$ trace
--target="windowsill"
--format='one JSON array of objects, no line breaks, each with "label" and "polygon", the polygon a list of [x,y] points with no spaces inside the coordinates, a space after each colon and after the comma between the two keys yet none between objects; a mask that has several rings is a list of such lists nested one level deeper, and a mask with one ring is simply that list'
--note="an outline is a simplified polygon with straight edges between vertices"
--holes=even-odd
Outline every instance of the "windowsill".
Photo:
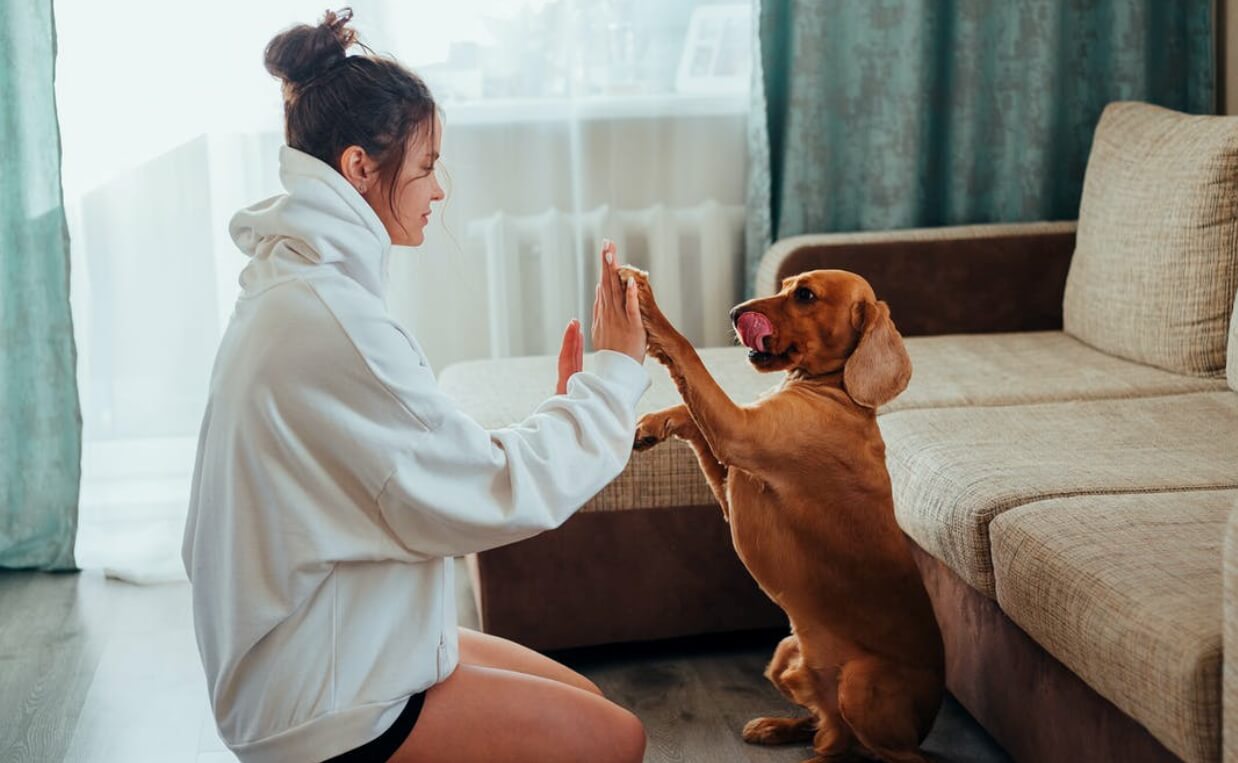
[{"label": "windowsill", "polygon": [[625,97],[606,96],[529,99],[500,99],[443,103],[442,107],[447,125],[548,122],[570,119],[601,121],[621,119],[645,119],[670,117],[719,116],[739,116],[749,109],[748,95],[744,93],[719,95],[649,95]]}]

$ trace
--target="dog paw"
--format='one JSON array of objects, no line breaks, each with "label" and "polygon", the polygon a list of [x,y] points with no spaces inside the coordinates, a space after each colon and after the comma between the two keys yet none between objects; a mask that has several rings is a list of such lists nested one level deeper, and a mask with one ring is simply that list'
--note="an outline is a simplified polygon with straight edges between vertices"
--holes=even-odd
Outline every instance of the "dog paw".
[{"label": "dog paw", "polygon": [[666,421],[664,416],[657,414],[645,414],[638,421],[634,438],[633,450],[642,451],[650,449],[665,440],[668,435],[666,431]]},{"label": "dog paw", "polygon": [[641,317],[647,334],[647,352],[665,364],[670,360],[664,347],[678,334],[657,306],[647,272],[629,265],[625,265],[618,269],[619,277],[624,280],[631,278],[636,280]]},{"label": "dog paw", "polygon": [[648,272],[629,265],[623,265],[617,269],[622,283],[626,284],[629,279],[635,280],[642,319],[647,321],[653,313],[660,313],[657,307],[649,280]]},{"label": "dog paw", "polygon": [[768,745],[775,745],[807,741],[813,737],[815,726],[812,717],[800,718],[760,717],[748,722],[742,731],[741,735],[744,741],[751,744]]},{"label": "dog paw", "polygon": [[651,436],[646,436],[642,437],[638,432],[638,436],[634,439],[633,450],[638,452],[648,450],[660,443],[661,441],[655,437]]},{"label": "dog paw", "polygon": [[648,272],[630,265],[620,265],[617,270],[620,277],[625,284],[628,278],[634,278],[637,282],[638,290],[643,298],[648,297],[652,302],[652,293],[648,279]]},{"label": "dog paw", "polygon": [[770,744],[777,727],[776,724],[782,719],[763,717],[751,720],[744,727],[741,733],[742,740],[751,744]]}]

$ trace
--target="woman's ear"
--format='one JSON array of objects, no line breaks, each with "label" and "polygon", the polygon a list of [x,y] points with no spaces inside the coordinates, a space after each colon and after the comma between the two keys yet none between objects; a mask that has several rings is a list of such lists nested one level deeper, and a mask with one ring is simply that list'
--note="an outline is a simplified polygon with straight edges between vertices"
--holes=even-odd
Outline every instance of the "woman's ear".
[{"label": "woman's ear", "polygon": [[852,309],[852,325],[860,334],[859,341],[844,367],[844,388],[853,401],[864,407],[875,409],[893,399],[907,387],[912,373],[911,362],[901,338],[890,317],[888,305],[884,301],[872,302],[857,302]]},{"label": "woman's ear", "polygon": [[365,195],[377,182],[377,165],[360,146],[353,145],[348,147],[340,155],[340,172],[344,177],[360,194]]}]

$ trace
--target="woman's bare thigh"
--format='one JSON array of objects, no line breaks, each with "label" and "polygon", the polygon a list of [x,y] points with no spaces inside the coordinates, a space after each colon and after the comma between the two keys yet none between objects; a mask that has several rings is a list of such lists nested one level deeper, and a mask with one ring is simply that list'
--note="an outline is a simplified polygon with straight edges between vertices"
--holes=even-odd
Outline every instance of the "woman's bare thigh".
[{"label": "woman's bare thigh", "polygon": [[460,663],[497,668],[539,676],[577,687],[601,696],[602,692],[592,681],[564,665],[513,641],[460,627],[459,635]]},{"label": "woman's bare thigh", "polygon": [[512,763],[567,763],[574,760],[595,763],[638,763],[642,759],[646,740],[642,724],[632,713],[597,695],[551,679],[525,673],[462,663],[446,680],[430,688],[413,731],[391,759],[392,763],[462,763],[504,761]]}]

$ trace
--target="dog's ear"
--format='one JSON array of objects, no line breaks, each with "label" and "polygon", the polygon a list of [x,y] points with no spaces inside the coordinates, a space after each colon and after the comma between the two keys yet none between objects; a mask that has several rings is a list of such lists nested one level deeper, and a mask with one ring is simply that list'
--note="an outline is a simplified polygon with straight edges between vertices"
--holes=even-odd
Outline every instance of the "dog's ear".
[{"label": "dog's ear", "polygon": [[845,390],[855,403],[864,407],[875,409],[893,399],[907,387],[912,373],[911,362],[900,335],[891,320],[888,305],[884,301],[866,302],[853,304],[851,318],[853,328],[860,333],[857,345],[845,364],[843,381]]}]

